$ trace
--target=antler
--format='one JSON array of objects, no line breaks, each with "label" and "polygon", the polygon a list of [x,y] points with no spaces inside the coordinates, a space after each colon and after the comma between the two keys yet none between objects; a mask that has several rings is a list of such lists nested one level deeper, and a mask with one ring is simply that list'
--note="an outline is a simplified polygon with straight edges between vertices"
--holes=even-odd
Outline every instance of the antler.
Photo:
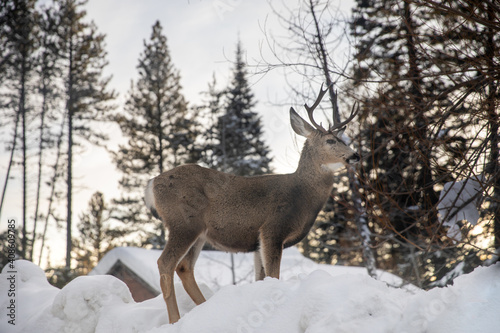
[{"label": "antler", "polygon": [[316,107],[317,107],[328,90],[328,86],[324,91],[323,88],[323,83],[320,89],[320,92],[314,104],[310,108],[307,104],[303,104],[308,114],[309,118],[309,119],[314,127],[321,132],[325,134],[329,132],[324,128],[321,125],[317,124],[313,117],[313,113]]},{"label": "antler", "polygon": [[320,92],[314,104],[310,107],[305,103],[304,106],[308,113],[309,119],[314,127],[321,132],[325,134],[327,133],[331,133],[336,130],[341,128],[347,124],[358,114],[359,110],[359,105],[356,103],[354,104],[349,117],[345,121],[341,122],[337,104],[337,95],[334,91],[332,100],[333,104],[333,125],[327,130],[319,124],[317,124],[313,117],[313,113],[315,109],[319,104],[326,93],[333,85],[333,83],[323,90],[323,83],[320,89]]},{"label": "antler", "polygon": [[355,102],[351,111],[351,115],[344,121],[340,123],[340,117],[338,111],[337,105],[335,100],[334,117],[333,115],[334,124],[329,128],[329,132],[333,132],[333,131],[341,128],[347,124],[358,114],[359,110],[359,104],[358,106]]}]

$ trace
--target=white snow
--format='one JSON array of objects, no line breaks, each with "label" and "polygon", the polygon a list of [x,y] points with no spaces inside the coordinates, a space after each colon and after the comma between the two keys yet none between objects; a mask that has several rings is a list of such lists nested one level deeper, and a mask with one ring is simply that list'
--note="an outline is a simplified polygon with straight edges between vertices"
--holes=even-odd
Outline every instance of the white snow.
[{"label": "white snow", "polygon": [[[314,269],[310,272],[297,266],[290,270],[289,276],[279,280],[270,278],[257,282],[223,286],[213,294],[204,283],[202,290],[209,300],[196,308],[180,285],[176,283],[176,291],[182,319],[174,325],[169,325],[165,305],[161,295],[153,299],[139,303],[134,302],[125,284],[111,276],[101,275],[85,276],[76,279],[60,290],[48,284],[42,269],[27,261],[16,261],[13,268],[5,267],[0,277],[0,332],[74,332],[119,333],[146,332],[151,333],[218,332],[248,332],[321,333],[325,332],[374,333],[418,333],[467,332],[500,333],[500,263],[487,267],[481,267],[469,274],[457,277],[452,286],[424,291],[414,289],[410,291],[389,286],[384,282],[370,278],[364,270],[345,270],[333,276],[328,270]],[[6,310],[13,298],[15,302],[15,326],[9,325]],[[15,275],[15,297],[8,296],[11,275]],[[203,264],[196,268],[201,271],[208,265]]]},{"label": "white snow", "polygon": [[478,201],[479,203],[482,196],[478,195],[482,190],[481,182],[473,179],[466,179],[461,181],[449,182],[445,184],[440,196],[440,200],[438,204],[439,218],[443,225],[449,227],[447,234],[450,238],[460,241],[462,237],[458,223],[458,221],[465,220],[471,224],[476,225],[479,218],[479,212],[477,208]]},{"label": "white snow", "polygon": [[[162,250],[150,250],[133,247],[117,247],[107,253],[88,275],[102,275],[107,273],[118,260],[124,264],[140,277],[159,293],[161,292],[159,283],[160,279],[157,264],[157,260]],[[200,283],[206,284],[211,290],[217,291],[222,287],[232,284],[231,253],[216,251],[202,251],[196,263],[195,274],[196,280]],[[291,247],[284,250],[281,263],[281,278],[287,280],[302,274],[309,274],[316,270],[323,270],[333,276],[345,274],[366,274],[366,269],[362,267],[337,266],[318,264],[302,255],[296,247]],[[253,253],[233,253],[236,285],[254,282],[254,264]],[[387,272],[380,270],[376,272],[378,279],[394,286],[400,286],[405,283],[398,277]],[[180,283],[180,279],[175,275],[175,281]],[[415,288],[412,284],[404,288]]]}]

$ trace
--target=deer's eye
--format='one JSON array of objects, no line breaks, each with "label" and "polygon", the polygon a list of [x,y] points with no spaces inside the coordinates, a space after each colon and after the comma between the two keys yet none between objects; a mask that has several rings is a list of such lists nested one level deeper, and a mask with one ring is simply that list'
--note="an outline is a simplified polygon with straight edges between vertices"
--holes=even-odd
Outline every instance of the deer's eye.
[{"label": "deer's eye", "polygon": [[325,141],[329,144],[333,144],[337,143],[337,140],[331,139],[329,139]]}]

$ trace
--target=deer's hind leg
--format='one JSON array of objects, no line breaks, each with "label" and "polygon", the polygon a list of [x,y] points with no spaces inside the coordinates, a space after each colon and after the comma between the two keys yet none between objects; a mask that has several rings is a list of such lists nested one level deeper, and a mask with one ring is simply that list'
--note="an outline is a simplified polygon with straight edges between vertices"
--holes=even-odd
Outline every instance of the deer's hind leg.
[{"label": "deer's hind leg", "polygon": [[254,253],[254,261],[255,279],[256,281],[263,280],[265,277],[265,271],[262,260],[260,249],[257,249]]},{"label": "deer's hind leg", "polygon": [[175,294],[173,279],[174,279],[174,273],[178,265],[198,239],[199,233],[192,231],[179,231],[174,228],[170,228],[169,233],[168,240],[164,249],[157,262],[160,274],[160,283],[164,300],[166,304],[170,323],[177,322],[180,318],[180,316]]},{"label": "deer's hind leg", "polygon": [[193,301],[198,305],[206,301],[195,279],[194,274],[194,267],[197,259],[202,248],[205,243],[204,239],[200,237],[196,241],[189,250],[178,265],[176,271],[180,278],[182,282],[184,288]]}]

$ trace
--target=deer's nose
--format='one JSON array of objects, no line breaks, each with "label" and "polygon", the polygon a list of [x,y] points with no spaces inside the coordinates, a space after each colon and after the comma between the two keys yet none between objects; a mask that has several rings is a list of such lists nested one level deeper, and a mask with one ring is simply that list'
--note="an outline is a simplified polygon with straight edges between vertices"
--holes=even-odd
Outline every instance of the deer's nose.
[{"label": "deer's nose", "polygon": [[351,155],[351,156],[346,159],[346,162],[350,164],[352,163],[356,163],[360,161],[360,158],[359,154],[355,153]]}]

